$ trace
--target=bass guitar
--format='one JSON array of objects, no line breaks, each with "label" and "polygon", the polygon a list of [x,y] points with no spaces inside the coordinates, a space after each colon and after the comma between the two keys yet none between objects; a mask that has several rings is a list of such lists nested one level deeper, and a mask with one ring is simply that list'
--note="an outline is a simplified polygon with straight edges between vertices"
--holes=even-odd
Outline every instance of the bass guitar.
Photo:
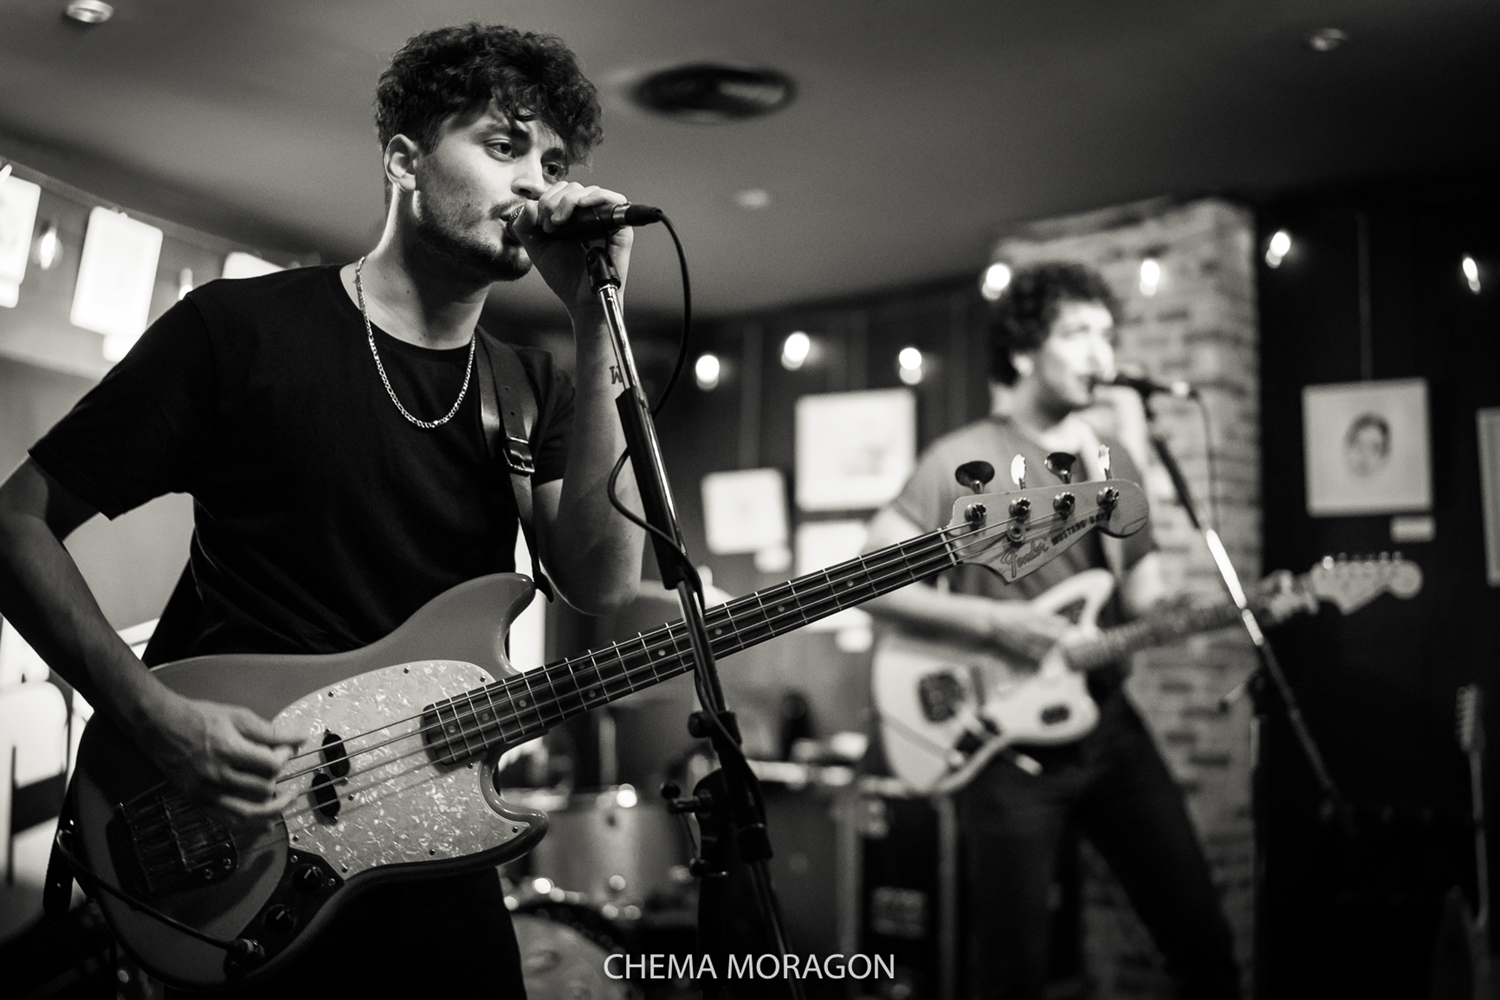
[{"label": "bass guitar", "polygon": [[[886,755],[894,774],[918,792],[947,793],[962,787],[998,753],[1016,744],[1055,745],[1076,741],[1095,727],[1099,711],[1087,691],[1085,673],[1118,662],[1130,653],[1200,631],[1227,626],[1239,621],[1238,608],[1229,602],[1160,611],[1123,625],[1099,630],[1096,617],[1114,593],[1114,576],[1105,569],[1090,569],[1069,578],[1029,602],[1038,613],[1063,614],[1076,624],[1038,663],[1020,662],[983,645],[938,640],[894,630],[878,642],[872,664],[873,694]],[[1384,555],[1375,560],[1322,560],[1304,575],[1273,574],[1251,599],[1261,625],[1271,625],[1302,611],[1315,611],[1322,599],[1347,614],[1387,591],[1403,599],[1419,593],[1423,581],[1420,566]]]},{"label": "bass guitar", "polygon": [[[188,697],[238,704],[314,735],[277,778],[298,796],[271,828],[228,828],[172,786],[114,725],[97,713],[81,738],[72,790],[73,814],[59,826],[58,850],[100,905],[120,944],[150,973],[176,986],[201,990],[260,979],[302,951],[347,901],[383,880],[499,865],[525,853],[545,835],[546,815],[506,801],[494,775],[500,755],[568,719],[692,669],[692,645],[681,621],[600,650],[519,673],[503,655],[507,627],[534,595],[531,580],[516,574],[498,574],[463,583],[432,600],[390,636],[365,648],[334,655],[213,655],[160,666],[154,673],[167,686]],[[947,527],[707,610],[706,621],[712,654],[720,658],[964,562],[980,563],[1012,582],[1044,564],[1096,529],[1118,537],[1137,531],[1147,520],[1146,498],[1135,483],[1110,481],[961,498]]]}]

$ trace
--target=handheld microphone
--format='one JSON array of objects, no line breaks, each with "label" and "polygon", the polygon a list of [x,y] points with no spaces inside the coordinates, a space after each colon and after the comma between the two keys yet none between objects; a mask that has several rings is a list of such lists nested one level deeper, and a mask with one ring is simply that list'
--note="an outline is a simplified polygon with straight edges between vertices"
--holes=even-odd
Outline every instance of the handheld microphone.
[{"label": "handheld microphone", "polygon": [[[538,227],[544,237],[552,239],[574,239],[582,241],[608,237],[611,233],[621,228],[643,226],[661,221],[663,214],[659,208],[626,203],[621,205],[576,206],[566,221],[555,223],[552,232]],[[526,208],[523,204],[510,218],[507,224],[512,225]]]},{"label": "handheld microphone", "polygon": [[1168,384],[1158,382],[1146,377],[1117,372],[1113,377],[1100,380],[1103,384],[1132,388],[1144,396],[1156,394],[1166,394],[1181,398],[1197,398],[1197,390],[1185,381],[1178,381]]}]

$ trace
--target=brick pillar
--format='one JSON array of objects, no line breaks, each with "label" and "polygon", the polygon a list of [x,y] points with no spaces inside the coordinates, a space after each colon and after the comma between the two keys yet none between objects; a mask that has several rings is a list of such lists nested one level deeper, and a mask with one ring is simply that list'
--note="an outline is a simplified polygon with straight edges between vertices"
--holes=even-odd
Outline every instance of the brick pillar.
[{"label": "brick pillar", "polygon": [[[1104,274],[1124,306],[1117,353],[1120,364],[1139,366],[1159,381],[1188,380],[1200,390],[1210,413],[1212,437],[1206,440],[1198,408],[1185,401],[1157,399],[1158,424],[1182,466],[1203,519],[1214,521],[1240,576],[1248,585],[1260,574],[1261,526],[1259,486],[1258,339],[1253,265],[1253,219],[1247,210],[1220,200],[1206,199],[1183,204],[1160,200],[1032,224],[998,241],[992,259],[1015,265],[1059,259],[1089,264]],[[1183,789],[1224,899],[1243,969],[1251,965],[1253,835],[1250,810],[1249,705],[1242,700],[1226,713],[1218,711],[1218,699],[1242,680],[1257,664],[1250,642],[1232,629],[1137,654],[1128,687]],[[1099,857],[1086,850],[1083,864],[1087,963],[1101,996],[1170,998],[1172,992],[1150,940]],[[1120,435],[1142,466],[1169,586],[1210,597],[1224,593],[1202,538],[1193,530],[1147,440],[1144,415],[1132,390],[1116,390],[1110,405],[1089,414],[1101,426]],[[1160,264],[1161,279],[1153,296],[1141,291],[1141,261],[1149,256]],[[1209,455],[1214,477],[1212,516],[1209,503]]]}]

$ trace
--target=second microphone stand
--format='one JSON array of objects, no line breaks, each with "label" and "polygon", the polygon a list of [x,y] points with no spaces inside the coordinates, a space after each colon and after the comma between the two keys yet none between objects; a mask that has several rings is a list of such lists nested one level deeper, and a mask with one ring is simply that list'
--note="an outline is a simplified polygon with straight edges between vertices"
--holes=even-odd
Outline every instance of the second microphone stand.
[{"label": "second microphone stand", "polygon": [[[691,735],[710,739],[720,766],[698,783],[691,798],[676,799],[676,790],[669,786],[669,810],[697,814],[701,836],[701,858],[693,866],[700,879],[699,945],[717,974],[702,981],[705,997],[725,996],[724,979],[736,935],[731,932],[730,880],[742,864],[748,870],[759,916],[769,946],[781,960],[789,954],[780,912],[771,884],[768,861],[772,854],[759,784],[744,755],[734,714],[727,709],[707,630],[701,584],[687,558],[656,432],[633,358],[618,298],[620,280],[601,240],[586,249],[586,261],[592,289],[603,309],[618,364],[613,374],[624,384],[616,403],[664,587],[677,593],[692,652],[701,709],[688,720]],[[802,1000],[800,982],[788,977],[787,988],[794,1000]]]},{"label": "second microphone stand", "polygon": [[[1253,752],[1251,790],[1254,833],[1254,859],[1252,870],[1254,905],[1259,909],[1265,898],[1264,832],[1264,797],[1260,731],[1270,713],[1263,677],[1274,686],[1289,725],[1308,762],[1322,796],[1324,820],[1333,821],[1346,836],[1352,834],[1352,818],[1345,799],[1335,783],[1303,717],[1295,693],[1287,681],[1274,652],[1251,609],[1239,577],[1215,528],[1201,524],[1188,484],[1159,427],[1149,393],[1141,393],[1153,448],[1167,471],[1179,499],[1194,529],[1202,535],[1227,591],[1238,610],[1242,624],[1261,661],[1256,671],[1220,701],[1222,710],[1242,691],[1250,692],[1256,735],[1252,740]],[[1264,955],[1263,939],[1265,920],[1257,913],[1254,951],[1257,956]],[[1205,439],[1206,451],[1213,443]]]}]

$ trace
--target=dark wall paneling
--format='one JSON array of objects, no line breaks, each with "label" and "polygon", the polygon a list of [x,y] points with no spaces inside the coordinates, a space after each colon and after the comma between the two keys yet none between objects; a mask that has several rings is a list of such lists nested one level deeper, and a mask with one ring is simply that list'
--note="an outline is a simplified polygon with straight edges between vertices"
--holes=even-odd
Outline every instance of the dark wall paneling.
[{"label": "dark wall paneling", "polygon": [[[1457,880],[1473,891],[1467,771],[1454,737],[1455,690],[1475,679],[1500,698],[1500,591],[1486,585],[1475,409],[1500,404],[1500,316],[1494,266],[1500,255],[1500,197],[1490,185],[1439,190],[1406,188],[1353,196],[1307,196],[1266,207],[1260,214],[1261,244],[1278,228],[1289,230],[1295,247],[1280,269],[1260,265],[1266,565],[1303,568],[1325,553],[1370,553],[1398,548],[1423,568],[1426,583],[1419,596],[1343,618],[1329,612],[1292,623],[1274,636],[1282,662],[1334,778],[1356,807],[1353,837],[1320,819],[1320,798],[1281,713],[1274,711],[1265,733],[1261,790],[1266,886],[1261,909],[1260,996],[1424,996],[1441,895]],[[1389,516],[1313,518],[1306,513],[1302,439],[1302,387],[1313,384],[1358,381],[1364,373],[1378,379],[1421,377],[1429,382],[1435,537],[1430,543],[1393,544]],[[1462,254],[1477,257],[1491,282],[1476,296],[1459,273]],[[1359,233],[1366,232],[1369,292],[1362,325]]]}]

